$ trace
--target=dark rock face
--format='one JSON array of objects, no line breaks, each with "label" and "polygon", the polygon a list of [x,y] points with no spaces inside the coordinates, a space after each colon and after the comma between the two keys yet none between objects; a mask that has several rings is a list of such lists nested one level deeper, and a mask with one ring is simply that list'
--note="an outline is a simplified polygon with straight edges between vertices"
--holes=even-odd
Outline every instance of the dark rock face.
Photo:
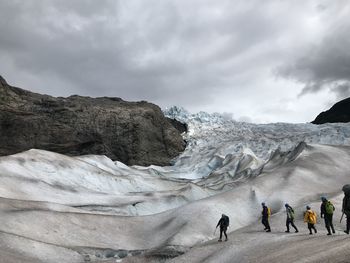
[{"label": "dark rock face", "polygon": [[183,132],[187,132],[188,131],[188,127],[186,123],[183,123],[175,119],[169,118],[167,118],[169,121],[174,127],[175,128],[182,134]]},{"label": "dark rock face", "polygon": [[168,165],[171,159],[177,156],[186,147],[180,134],[164,116],[159,107],[147,102],[126,102],[119,98],[110,98],[106,97],[96,98],[73,96],[66,98],[37,94],[8,85],[0,75],[0,155],[8,155],[34,148],[43,149],[70,155],[97,154],[103,154],[114,160],[118,160],[129,165],[148,165],[152,164],[163,165]]},{"label": "dark rock face", "polygon": [[343,123],[350,122],[350,97],[339,102],[334,105],[328,110],[319,114],[314,121],[312,121],[313,124],[334,123],[339,122]]}]

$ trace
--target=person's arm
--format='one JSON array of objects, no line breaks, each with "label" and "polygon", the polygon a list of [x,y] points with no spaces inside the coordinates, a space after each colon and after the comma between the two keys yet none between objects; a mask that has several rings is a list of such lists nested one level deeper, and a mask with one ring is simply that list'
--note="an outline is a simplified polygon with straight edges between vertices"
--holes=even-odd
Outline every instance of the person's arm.
[{"label": "person's arm", "polygon": [[216,227],[217,228],[221,223],[222,219],[220,219]]},{"label": "person's arm", "polygon": [[304,221],[305,223],[308,222],[308,214],[307,210],[304,214]]},{"label": "person's arm", "polygon": [[325,205],[323,202],[321,205],[320,211],[321,209],[321,217],[322,219],[325,213]]}]

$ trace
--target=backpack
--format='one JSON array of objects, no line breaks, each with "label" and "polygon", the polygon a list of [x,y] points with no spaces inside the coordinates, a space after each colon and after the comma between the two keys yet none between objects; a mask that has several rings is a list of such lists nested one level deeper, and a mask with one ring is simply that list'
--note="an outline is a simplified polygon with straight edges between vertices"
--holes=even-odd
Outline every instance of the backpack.
[{"label": "backpack", "polygon": [[268,217],[272,216],[271,215],[271,209],[268,207],[267,209]]},{"label": "backpack", "polygon": [[328,214],[333,214],[334,208],[333,204],[329,201],[327,201],[325,205],[325,212]]},{"label": "backpack", "polygon": [[310,210],[309,215],[309,222],[313,224],[316,224],[317,222],[317,216],[315,212]]},{"label": "backpack", "polygon": [[229,218],[227,215],[225,218],[225,226],[227,226],[228,228],[229,224]]},{"label": "backpack", "polygon": [[295,214],[293,208],[292,207],[288,207],[287,210],[288,218],[292,219],[292,221],[295,217]]}]

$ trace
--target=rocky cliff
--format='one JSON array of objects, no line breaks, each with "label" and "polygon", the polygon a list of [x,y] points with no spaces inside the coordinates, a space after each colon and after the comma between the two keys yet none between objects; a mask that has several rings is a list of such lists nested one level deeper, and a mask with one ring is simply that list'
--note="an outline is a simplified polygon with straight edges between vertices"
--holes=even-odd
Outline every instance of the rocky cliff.
[{"label": "rocky cliff", "polygon": [[333,105],[330,109],[319,114],[314,121],[312,121],[313,124],[334,123],[340,122],[343,123],[350,122],[350,98],[347,98]]},{"label": "rocky cliff", "polygon": [[78,96],[72,96],[65,98],[38,94],[8,85],[0,75],[0,155],[7,155],[12,154],[33,148],[49,150],[70,155],[97,154],[103,154],[114,160],[119,160],[129,165],[148,165],[152,164],[163,165],[168,165],[171,159],[177,156],[186,147],[180,134],[164,116],[159,107],[147,102],[126,102],[119,98],[112,98],[106,97],[94,98]]}]

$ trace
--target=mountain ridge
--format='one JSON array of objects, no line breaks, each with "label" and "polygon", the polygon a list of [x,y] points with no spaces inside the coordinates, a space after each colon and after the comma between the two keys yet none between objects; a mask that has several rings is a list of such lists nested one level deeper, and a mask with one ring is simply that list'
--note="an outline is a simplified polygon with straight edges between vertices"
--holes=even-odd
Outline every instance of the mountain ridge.
[{"label": "mountain ridge", "polygon": [[345,99],[344,99],[334,104],[329,110],[321,112],[311,123],[315,124],[334,123],[345,123],[350,122],[350,97]]},{"label": "mountain ridge", "polygon": [[185,144],[179,131],[173,127],[169,120],[165,118],[160,108],[156,105],[145,101],[135,102],[128,102],[116,97],[102,97],[94,98],[75,95],[65,98],[39,94],[9,85],[4,78],[0,76],[0,156],[8,155],[35,148],[71,155],[96,154],[103,154],[114,160],[118,160],[129,165],[149,165],[153,164],[162,165],[169,165],[172,159],[184,150]]}]

